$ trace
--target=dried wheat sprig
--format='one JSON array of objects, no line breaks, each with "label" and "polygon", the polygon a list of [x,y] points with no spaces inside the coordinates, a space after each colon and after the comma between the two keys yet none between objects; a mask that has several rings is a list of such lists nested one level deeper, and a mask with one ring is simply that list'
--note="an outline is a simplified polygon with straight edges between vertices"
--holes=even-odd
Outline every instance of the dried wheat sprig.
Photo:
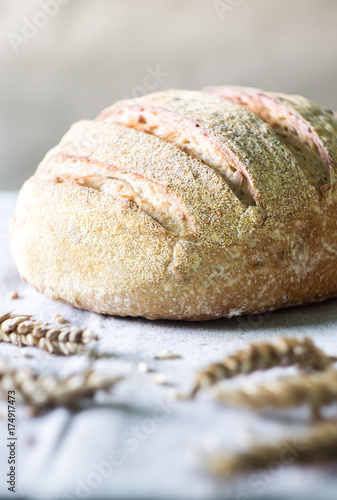
[{"label": "dried wheat sprig", "polygon": [[243,389],[239,390],[218,389],[215,393],[215,399],[227,405],[232,405],[242,407],[247,407],[257,410],[263,410],[269,408],[283,409],[296,407],[307,403],[313,411],[314,415],[319,415],[318,411],[324,406],[337,402],[337,370],[330,369],[325,371],[313,373],[297,375],[269,381],[261,385],[253,383],[247,383]]},{"label": "dried wheat sprig", "polygon": [[124,378],[121,376],[114,376],[103,374],[92,369],[84,370],[78,373],[70,375],[66,377],[61,377],[55,374],[47,375],[37,372],[28,367],[22,368],[11,367],[4,359],[0,358],[0,398],[7,400],[8,396],[8,391],[15,391],[15,399],[17,403],[26,404],[34,408],[38,409],[56,406],[73,406],[84,398],[93,398],[96,392],[100,390],[108,391],[118,382]]},{"label": "dried wheat sprig", "polygon": [[68,355],[77,354],[85,351],[85,345],[92,341],[97,340],[98,336],[88,329],[83,329],[69,324],[65,324],[54,326],[48,323],[33,319],[30,315],[17,315],[9,312],[0,315],[0,340],[11,343],[17,346],[35,346],[52,354],[57,354]]},{"label": "dried wheat sprig", "polygon": [[306,465],[327,463],[331,461],[337,460],[337,422],[332,422],[327,422],[315,425],[313,429],[309,434],[302,438],[294,441],[288,440],[283,440],[273,445],[256,445],[241,453],[230,456],[221,453],[217,453],[208,457],[207,461],[207,465],[210,471],[219,477],[225,477],[232,475],[262,468],[266,468],[272,463],[278,462],[281,464],[293,463]]},{"label": "dried wheat sprig", "polygon": [[239,350],[234,354],[228,357],[223,362],[212,364],[202,371],[197,374],[195,383],[191,395],[193,396],[203,387],[211,386],[222,380],[232,378],[240,374],[248,374],[258,370],[265,370],[273,367],[297,365],[303,369],[324,370],[337,360],[337,358],[326,354],[319,348],[314,343],[310,338],[289,338],[281,337],[273,341],[260,343],[253,343],[246,349]]}]

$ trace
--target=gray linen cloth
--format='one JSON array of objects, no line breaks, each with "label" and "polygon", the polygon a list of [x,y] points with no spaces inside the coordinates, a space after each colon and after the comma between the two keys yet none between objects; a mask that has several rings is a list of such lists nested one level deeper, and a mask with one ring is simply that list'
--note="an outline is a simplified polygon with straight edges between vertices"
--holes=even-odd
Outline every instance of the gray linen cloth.
[{"label": "gray linen cloth", "polygon": [[[337,466],[301,468],[296,462],[296,457],[291,465],[272,463],[267,470],[218,481],[209,475],[204,466],[205,454],[221,448],[230,453],[242,450],[254,442],[271,443],[283,438],[292,439],[303,435],[310,427],[310,415],[307,408],[259,415],[249,411],[222,407],[203,394],[194,401],[176,401],[169,398],[170,385],[183,389],[190,387],[195,371],[255,341],[287,336],[309,336],[330,353],[337,355],[337,300],[306,307],[287,309],[263,315],[196,323],[149,321],[142,319],[108,317],[75,309],[48,299],[20,280],[9,251],[8,230],[17,194],[2,192],[0,196],[0,281],[1,309],[30,314],[49,321],[56,312],[77,325],[90,327],[100,335],[98,349],[113,356],[96,361],[97,369],[128,375],[110,394],[98,394],[96,401],[75,412],[65,408],[56,408],[32,419],[25,407],[17,407],[17,490],[15,494],[7,491],[6,476],[8,470],[7,425],[7,403],[0,403],[0,498],[73,499],[80,498],[169,500],[234,499],[286,499],[325,500],[337,498]],[[19,348],[0,342],[0,354],[18,365],[28,364],[46,372],[55,371],[66,374],[88,366],[86,356],[56,357],[32,348]],[[168,385],[154,384],[150,374],[138,373],[137,363],[145,361],[150,368],[165,376]],[[277,368],[267,372],[250,375],[256,381],[296,372],[294,368]],[[154,355],[167,349],[181,355],[181,360],[155,360]],[[10,301],[9,294],[12,289],[19,291],[20,299]],[[336,405],[326,409],[326,415],[337,416]],[[234,383],[242,383],[242,376]],[[29,357],[21,356],[24,351]]]}]

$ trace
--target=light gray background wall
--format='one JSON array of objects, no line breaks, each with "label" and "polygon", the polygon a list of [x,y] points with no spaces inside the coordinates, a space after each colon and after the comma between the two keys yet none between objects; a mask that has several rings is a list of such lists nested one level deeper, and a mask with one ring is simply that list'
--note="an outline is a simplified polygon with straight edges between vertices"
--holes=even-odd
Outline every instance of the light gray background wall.
[{"label": "light gray background wall", "polygon": [[[73,122],[83,118],[93,118],[103,108],[122,96],[144,92],[149,84],[154,91],[170,87],[197,89],[205,85],[230,83],[257,86],[272,90],[303,94],[337,110],[337,0],[191,0],[0,0],[0,189],[18,189],[26,178],[30,176],[49,148],[55,145]],[[63,4],[54,16],[49,16],[44,27],[28,34],[32,37],[28,42],[19,44],[16,53],[12,46],[14,35],[21,35],[29,20],[44,23],[40,5],[57,1]],[[157,77],[157,82],[149,76],[158,66],[163,75]],[[214,4],[229,10],[220,15]]]}]

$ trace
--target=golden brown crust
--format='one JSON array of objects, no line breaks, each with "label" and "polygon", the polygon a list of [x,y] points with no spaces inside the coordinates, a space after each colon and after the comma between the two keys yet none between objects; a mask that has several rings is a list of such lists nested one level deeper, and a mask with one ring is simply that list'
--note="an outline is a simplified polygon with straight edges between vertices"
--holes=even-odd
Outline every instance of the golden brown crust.
[{"label": "golden brown crust", "polygon": [[[235,103],[202,92],[169,91],[118,103],[101,114],[97,121],[85,121],[75,124],[57,147],[48,153],[35,174],[22,188],[11,230],[12,252],[22,277],[52,298],[101,313],[173,319],[198,320],[256,312],[320,300],[337,295],[337,285],[334,272],[337,257],[336,196],[333,188],[324,196],[309,182],[292,151],[283,143],[271,127],[250,111]],[[334,159],[333,140],[329,146],[320,131],[320,139],[332,163]],[[235,170],[242,173],[249,190],[237,191],[240,179]],[[334,165],[329,163],[332,184]],[[323,119],[316,117],[316,130]],[[148,119],[139,121],[143,112]],[[199,138],[199,148],[192,142]],[[230,169],[235,175],[229,178]]]},{"label": "golden brown crust", "polygon": [[[200,162],[183,152],[179,151],[173,146],[147,134],[109,123],[83,121],[74,125],[58,146],[49,153],[36,172],[38,176],[58,176],[63,173],[93,177],[100,176],[109,179],[124,179],[140,193],[144,193],[144,180],[147,185],[157,186],[158,197],[170,196],[178,214],[190,223],[190,232],[221,245],[226,240],[232,238],[232,226],[244,208],[220,177]],[[91,149],[86,151],[84,159],[82,146],[84,137],[91,137]],[[219,224],[224,217],[227,221],[227,225]],[[210,219],[218,229],[215,234]],[[68,156],[70,161],[65,161],[64,155]]]},{"label": "golden brown crust", "polygon": [[329,110],[302,96],[268,92],[251,88],[226,86],[222,87],[211,87],[204,90],[210,94],[219,96],[238,104],[252,111],[260,118],[269,124],[294,155],[299,165],[304,171],[309,181],[325,194],[329,183],[335,191],[337,179],[337,123]]},{"label": "golden brown crust", "polygon": [[[269,212],[273,211],[273,217],[280,218],[280,210],[282,206],[282,216],[292,212],[308,201],[314,195],[310,191],[310,186],[306,186],[302,174],[289,150],[285,148],[274,132],[252,113],[228,101],[191,91],[165,91],[129,101],[122,101],[102,112],[98,119],[113,121],[131,126],[135,126],[123,121],[123,108],[139,106],[141,115],[144,109],[150,108],[159,110],[159,123],[164,110],[185,120],[184,127],[193,127],[197,125],[201,135],[207,134],[209,142],[216,141],[218,149],[222,148],[223,160],[235,167],[244,174],[251,194],[257,204]],[[156,129],[150,130],[143,124],[142,130],[152,134],[156,135]],[[279,207],[274,211],[276,199]],[[188,152],[188,145],[184,148]],[[226,155],[229,151],[231,156]]]}]

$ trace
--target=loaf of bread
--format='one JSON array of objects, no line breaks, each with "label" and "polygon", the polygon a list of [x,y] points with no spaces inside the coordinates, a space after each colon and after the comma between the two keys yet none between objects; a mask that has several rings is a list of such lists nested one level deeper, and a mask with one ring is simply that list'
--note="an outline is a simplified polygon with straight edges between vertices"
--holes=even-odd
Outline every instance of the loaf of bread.
[{"label": "loaf of bread", "polygon": [[282,307],[320,301],[337,295],[337,119],[332,112],[303,97],[263,92],[257,89],[233,87],[212,87],[201,92],[171,90],[117,103],[103,111],[95,121],[82,121],[75,124],[56,147],[50,151],[20,192],[11,229],[12,254],[22,278],[52,299],[100,313],[124,316],[141,316],[152,319],[204,320],[266,311]]}]

